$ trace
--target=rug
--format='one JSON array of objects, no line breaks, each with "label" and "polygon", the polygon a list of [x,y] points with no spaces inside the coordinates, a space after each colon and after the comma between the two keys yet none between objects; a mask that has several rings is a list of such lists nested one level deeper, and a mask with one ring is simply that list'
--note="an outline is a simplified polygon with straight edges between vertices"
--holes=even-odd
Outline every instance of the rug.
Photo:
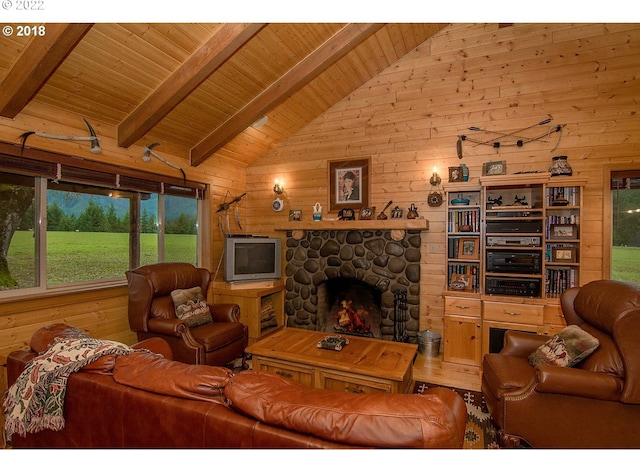
[{"label": "rug", "polygon": [[[464,399],[467,409],[467,423],[465,433],[465,440],[463,448],[470,449],[495,449],[499,448],[497,432],[490,414],[487,409],[482,393],[468,390],[453,388],[448,388],[453,390],[457,393]],[[414,393],[421,393],[432,387],[436,387],[437,385],[420,382],[416,382],[414,386]]]}]

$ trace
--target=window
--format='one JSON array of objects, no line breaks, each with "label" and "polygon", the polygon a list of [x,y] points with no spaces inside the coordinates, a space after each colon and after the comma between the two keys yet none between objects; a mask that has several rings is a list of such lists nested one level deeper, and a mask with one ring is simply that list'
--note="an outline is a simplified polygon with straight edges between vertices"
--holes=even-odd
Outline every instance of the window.
[{"label": "window", "polygon": [[46,196],[46,286],[121,278],[129,265],[130,198],[136,194],[99,187],[85,186],[69,183],[56,183],[49,181],[47,185]]},{"label": "window", "polygon": [[183,261],[198,265],[200,219],[207,216],[201,213],[205,186],[179,180],[182,185],[122,175],[56,163],[35,162],[23,157],[16,158],[3,155],[0,159],[0,221],[3,225],[0,235],[0,295],[17,290],[40,291],[69,284],[101,282],[122,279],[126,270],[142,265],[165,261]]},{"label": "window", "polygon": [[640,273],[637,268],[640,267],[640,170],[611,171],[611,202],[612,220],[611,243],[611,279],[625,281],[640,282]]},{"label": "window", "polygon": [[3,225],[0,234],[0,289],[31,288],[39,285],[37,251],[36,253],[35,208],[36,181],[33,177],[11,174],[0,173],[0,215]]}]

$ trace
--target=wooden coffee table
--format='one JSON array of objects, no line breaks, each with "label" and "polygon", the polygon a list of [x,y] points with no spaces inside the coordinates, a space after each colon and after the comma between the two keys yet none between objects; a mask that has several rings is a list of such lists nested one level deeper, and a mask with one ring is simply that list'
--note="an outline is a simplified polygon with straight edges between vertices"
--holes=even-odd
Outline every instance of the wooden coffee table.
[{"label": "wooden coffee table", "polygon": [[252,355],[253,370],[271,372],[292,380],[314,387],[340,391],[363,393],[406,393],[412,388],[412,364],[417,351],[417,345],[369,338],[346,336],[350,342],[339,351],[318,348],[317,343],[332,333],[312,331],[294,328],[285,328],[260,340],[247,348],[246,353]]}]

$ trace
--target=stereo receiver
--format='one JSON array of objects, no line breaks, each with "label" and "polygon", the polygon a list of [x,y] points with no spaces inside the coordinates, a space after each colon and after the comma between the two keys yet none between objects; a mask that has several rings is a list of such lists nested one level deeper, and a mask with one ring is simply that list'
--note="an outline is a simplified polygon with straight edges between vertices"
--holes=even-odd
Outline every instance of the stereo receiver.
[{"label": "stereo receiver", "polygon": [[541,283],[539,279],[516,278],[502,277],[487,276],[485,289],[487,294],[530,297],[539,297]]}]

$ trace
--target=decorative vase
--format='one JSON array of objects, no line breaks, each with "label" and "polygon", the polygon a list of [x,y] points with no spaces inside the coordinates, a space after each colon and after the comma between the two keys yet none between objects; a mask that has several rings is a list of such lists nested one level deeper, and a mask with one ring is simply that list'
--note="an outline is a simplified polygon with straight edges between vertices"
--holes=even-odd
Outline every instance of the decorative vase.
[{"label": "decorative vase", "polygon": [[567,160],[567,156],[557,156],[552,158],[552,163],[549,169],[551,176],[572,176],[572,169]]},{"label": "decorative vase", "polygon": [[462,179],[465,183],[466,182],[469,180],[469,171],[468,167],[464,164],[461,164],[460,166],[462,170]]}]

